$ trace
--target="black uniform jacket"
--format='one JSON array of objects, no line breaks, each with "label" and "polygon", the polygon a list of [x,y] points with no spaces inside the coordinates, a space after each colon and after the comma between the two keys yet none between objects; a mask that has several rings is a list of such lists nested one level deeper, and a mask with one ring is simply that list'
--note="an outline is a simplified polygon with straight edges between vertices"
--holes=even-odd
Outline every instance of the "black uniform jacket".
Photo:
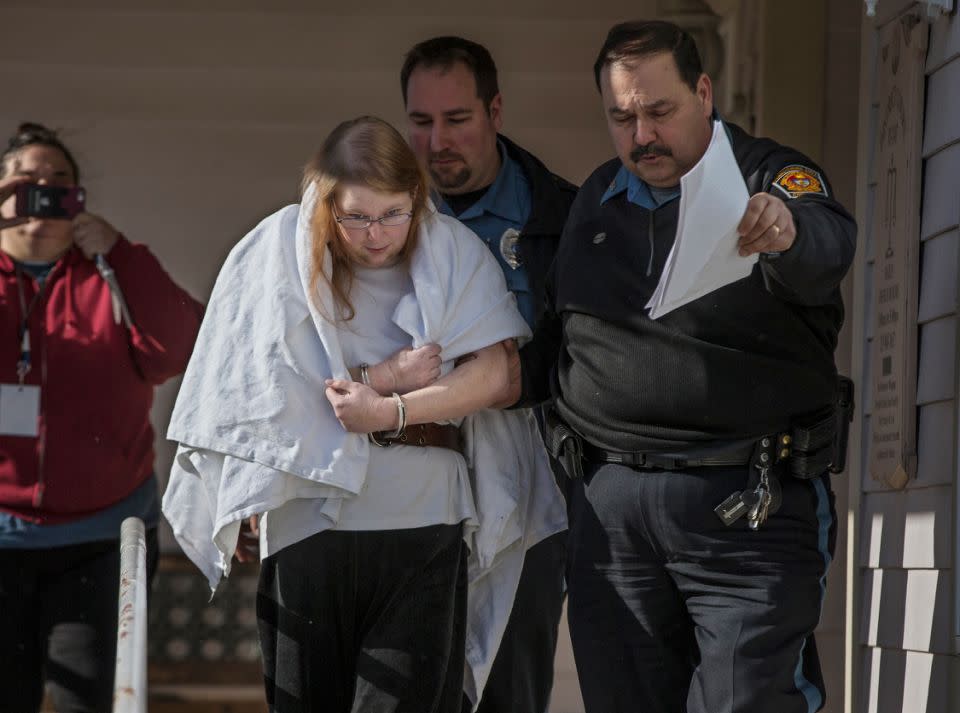
[{"label": "black uniform jacket", "polygon": [[[656,286],[676,233],[679,199],[651,211],[627,201],[626,191],[601,204],[601,199],[622,164],[615,159],[599,167],[581,187],[568,219],[547,288],[548,307],[531,343],[521,351],[524,406],[554,397],[561,417],[594,445],[621,451],[667,450],[752,437],[786,427],[794,418],[826,408],[833,400],[836,376],[833,355],[844,314],[839,285],[854,257],[856,228],[854,220],[834,198],[822,171],[801,153],[766,139],[754,138],[730,123],[727,131],[750,194],[769,191],[785,200],[797,226],[797,238],[791,249],[774,258],[761,258],[750,275],[652,321],[645,307]],[[799,167],[803,176],[821,181],[822,191],[797,192],[793,198],[774,184],[789,178],[791,167]]]}]

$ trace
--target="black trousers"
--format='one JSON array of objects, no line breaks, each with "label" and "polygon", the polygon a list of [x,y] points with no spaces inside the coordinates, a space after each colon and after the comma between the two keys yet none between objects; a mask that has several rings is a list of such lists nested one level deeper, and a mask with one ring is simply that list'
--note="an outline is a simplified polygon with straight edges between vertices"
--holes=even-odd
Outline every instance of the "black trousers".
[{"label": "black trousers", "polygon": [[452,713],[459,711],[463,687],[467,582],[466,549],[459,524],[386,531],[324,531],[290,546],[263,560],[256,602],[267,700],[271,711],[278,713]]},{"label": "black trousers", "polygon": [[[119,540],[37,550],[0,549],[0,709],[27,713],[38,711],[41,705],[45,679],[57,713],[109,713],[112,709],[116,649],[120,563]],[[147,531],[147,556],[148,578],[151,582],[159,559],[156,528]]]},{"label": "black trousers", "polygon": [[812,713],[823,706],[825,694],[812,634],[820,616],[825,574],[835,545],[835,515],[828,477],[806,481],[783,476],[783,506],[757,531],[749,531],[745,518],[726,528],[712,509],[730,494],[747,486],[747,466],[733,469],[705,468],[682,472],[640,472],[618,465],[593,466],[572,492],[568,616],[579,679],[587,713]]},{"label": "black trousers", "polygon": [[[565,565],[567,531],[556,534],[534,545],[526,554],[520,580],[508,623],[476,713],[546,713],[553,684],[554,660],[564,596],[563,574]],[[465,711],[470,710],[469,703],[465,698]]]}]

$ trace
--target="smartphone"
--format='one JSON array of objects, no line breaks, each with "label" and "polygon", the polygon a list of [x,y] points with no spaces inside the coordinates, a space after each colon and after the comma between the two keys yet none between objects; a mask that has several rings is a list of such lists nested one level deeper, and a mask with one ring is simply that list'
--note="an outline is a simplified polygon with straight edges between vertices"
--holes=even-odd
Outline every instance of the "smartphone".
[{"label": "smartphone", "polygon": [[71,219],[84,210],[85,206],[85,192],[83,188],[78,186],[56,186],[33,184],[19,184],[16,188],[16,198],[15,213],[17,217],[34,217],[51,219]]}]

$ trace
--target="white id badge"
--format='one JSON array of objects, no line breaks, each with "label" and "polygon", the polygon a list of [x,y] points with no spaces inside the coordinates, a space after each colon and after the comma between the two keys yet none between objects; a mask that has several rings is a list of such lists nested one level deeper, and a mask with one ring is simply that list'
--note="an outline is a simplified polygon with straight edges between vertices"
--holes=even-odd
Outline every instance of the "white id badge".
[{"label": "white id badge", "polygon": [[39,433],[40,386],[35,385],[0,384],[0,435],[37,437]]}]

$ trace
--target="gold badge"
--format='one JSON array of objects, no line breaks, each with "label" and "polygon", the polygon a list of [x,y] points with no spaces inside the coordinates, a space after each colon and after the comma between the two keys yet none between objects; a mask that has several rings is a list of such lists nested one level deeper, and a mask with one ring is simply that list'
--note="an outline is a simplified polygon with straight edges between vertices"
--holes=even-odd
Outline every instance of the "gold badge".
[{"label": "gold badge", "polygon": [[822,179],[819,173],[801,165],[792,165],[785,168],[778,173],[774,181],[774,185],[790,198],[796,198],[801,195],[806,194],[828,196]]}]

